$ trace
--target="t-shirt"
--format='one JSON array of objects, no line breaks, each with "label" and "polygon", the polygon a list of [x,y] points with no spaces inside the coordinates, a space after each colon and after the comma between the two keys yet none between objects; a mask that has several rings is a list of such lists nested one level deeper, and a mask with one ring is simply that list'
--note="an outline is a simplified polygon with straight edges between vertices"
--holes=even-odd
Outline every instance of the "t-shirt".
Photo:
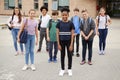
[{"label": "t-shirt", "polygon": [[40,28],[47,28],[47,25],[48,23],[51,18],[47,13],[45,16],[42,16],[42,21],[40,26],[42,27]]},{"label": "t-shirt", "polygon": [[72,23],[73,22],[75,29],[74,33],[76,34],[80,34],[80,17],[78,16],[73,16],[71,19]]},{"label": "t-shirt", "polygon": [[74,28],[74,24],[70,21],[66,22],[61,21],[59,22],[58,22],[57,26],[56,26],[58,30],[59,28],[59,39],[63,41],[66,40],[71,40],[71,30],[76,28]]},{"label": "t-shirt", "polygon": [[[105,28],[106,24],[106,14],[105,16],[101,16],[100,14],[99,18],[99,22],[98,25],[99,23],[98,29],[105,29],[106,27]],[[107,14],[107,22],[110,18]],[[96,18],[98,21],[98,16]]]},{"label": "t-shirt", "polygon": [[[57,41],[56,34],[56,26],[59,21],[57,19],[56,23],[53,19],[50,23],[49,21],[47,27],[49,29],[49,33],[50,41]],[[49,26],[49,24],[50,24],[50,25]]]},{"label": "t-shirt", "polygon": [[27,29],[29,35],[35,35],[35,28],[37,27],[38,23],[39,22],[35,19],[31,19],[27,18],[26,20],[25,18],[23,22],[25,25],[27,20],[27,24],[25,28]]}]

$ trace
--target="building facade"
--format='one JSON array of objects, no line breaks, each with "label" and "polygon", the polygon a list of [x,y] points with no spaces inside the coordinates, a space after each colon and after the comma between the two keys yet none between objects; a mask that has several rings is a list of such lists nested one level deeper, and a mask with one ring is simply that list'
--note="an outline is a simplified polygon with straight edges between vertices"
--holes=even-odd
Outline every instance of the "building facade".
[{"label": "building facade", "polygon": [[[80,11],[85,8],[89,10],[88,11],[91,17],[95,17],[97,15],[99,7],[102,6],[106,7],[109,13],[110,14],[114,12],[113,10],[116,9],[116,13],[118,13],[115,15],[119,15],[120,5],[119,7],[120,3],[120,0],[0,0],[0,14],[7,15],[8,15],[12,14],[14,6],[15,7],[19,7],[21,10],[23,15],[27,15],[29,10],[32,9],[36,9],[37,15],[40,15],[41,14],[39,8],[40,10],[40,7],[44,5],[47,6],[49,11],[48,10],[48,14],[51,14],[52,11],[56,10],[60,11],[62,8],[63,7],[67,7],[69,8],[71,12],[70,11],[70,16],[74,15],[73,14],[73,9],[77,7],[78,9],[79,7]],[[81,13],[78,14],[81,16]],[[115,5],[115,9],[114,7]],[[113,11],[110,11],[111,10]]]}]

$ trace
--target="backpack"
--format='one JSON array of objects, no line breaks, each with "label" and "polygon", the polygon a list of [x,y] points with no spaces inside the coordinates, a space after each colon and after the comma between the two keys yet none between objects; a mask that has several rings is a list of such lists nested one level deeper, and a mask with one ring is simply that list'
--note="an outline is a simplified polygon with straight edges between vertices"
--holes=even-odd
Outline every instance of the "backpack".
[{"label": "backpack", "polygon": [[[9,23],[11,24],[13,20],[14,16],[13,14],[11,20]],[[9,30],[10,30],[14,29],[8,25],[7,25]]]},{"label": "backpack", "polygon": [[[96,34],[96,28],[94,28],[92,36],[94,37]],[[92,18],[89,18],[89,25],[91,25]],[[81,23],[83,24],[83,19],[81,19]]]},{"label": "backpack", "polygon": [[41,25],[40,27],[42,20],[42,14],[40,17],[40,20],[38,24],[38,29],[40,32]]},{"label": "backpack", "polygon": [[[52,19],[50,19],[49,22],[49,32],[52,26]],[[58,22],[61,20],[57,19]]]}]

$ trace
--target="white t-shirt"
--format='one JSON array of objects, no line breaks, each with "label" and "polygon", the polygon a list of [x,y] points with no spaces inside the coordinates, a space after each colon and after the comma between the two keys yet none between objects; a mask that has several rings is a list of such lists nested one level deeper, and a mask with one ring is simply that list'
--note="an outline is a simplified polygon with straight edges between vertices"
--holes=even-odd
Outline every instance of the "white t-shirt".
[{"label": "white t-shirt", "polygon": [[7,23],[10,27],[11,25],[9,22],[12,20],[13,25],[15,29],[20,29],[23,19],[22,17],[21,23],[18,23],[18,19],[19,21],[18,16],[14,15],[13,20],[12,19],[12,15],[7,22]]},{"label": "white t-shirt", "polygon": [[45,16],[42,16],[41,28],[47,28],[47,25],[49,21],[51,18],[47,13]]},{"label": "white t-shirt", "polygon": [[[99,21],[98,25],[99,23],[98,29],[105,29],[106,23],[106,14],[105,16],[101,16],[100,14]],[[107,23],[110,18],[107,14]],[[98,16],[96,18],[98,21]]]}]

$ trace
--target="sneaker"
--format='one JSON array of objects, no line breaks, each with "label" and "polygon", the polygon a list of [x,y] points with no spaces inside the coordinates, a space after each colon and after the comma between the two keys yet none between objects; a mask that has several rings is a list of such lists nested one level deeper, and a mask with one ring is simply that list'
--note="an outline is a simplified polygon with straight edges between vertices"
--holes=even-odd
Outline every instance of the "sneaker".
[{"label": "sneaker", "polygon": [[65,70],[61,70],[60,69],[59,76],[63,76],[65,72]]},{"label": "sneaker", "polygon": [[53,59],[53,62],[56,63],[57,63],[57,59]]},{"label": "sneaker", "polygon": [[90,61],[87,62],[89,63],[87,64],[92,65],[92,62]]},{"label": "sneaker", "polygon": [[102,52],[103,56],[105,53],[104,49]]},{"label": "sneaker", "polygon": [[79,64],[83,65],[87,62],[83,61]]},{"label": "sneaker", "polygon": [[23,65],[25,66],[21,69],[24,71],[28,69],[28,65]]},{"label": "sneaker", "polygon": [[31,67],[31,68],[34,72],[36,70],[35,65],[32,64]]},{"label": "sneaker", "polygon": [[71,76],[72,76],[72,70],[70,68],[68,71],[68,75]]},{"label": "sneaker", "polygon": [[49,58],[48,63],[51,63],[53,61],[50,59]]},{"label": "sneaker", "polygon": [[76,57],[79,57],[81,55],[78,53],[77,52]]},{"label": "sneaker", "polygon": [[42,51],[40,50],[42,49],[39,49],[38,48],[37,53]]},{"label": "sneaker", "polygon": [[99,53],[99,55],[102,55],[102,50],[100,50]]}]

